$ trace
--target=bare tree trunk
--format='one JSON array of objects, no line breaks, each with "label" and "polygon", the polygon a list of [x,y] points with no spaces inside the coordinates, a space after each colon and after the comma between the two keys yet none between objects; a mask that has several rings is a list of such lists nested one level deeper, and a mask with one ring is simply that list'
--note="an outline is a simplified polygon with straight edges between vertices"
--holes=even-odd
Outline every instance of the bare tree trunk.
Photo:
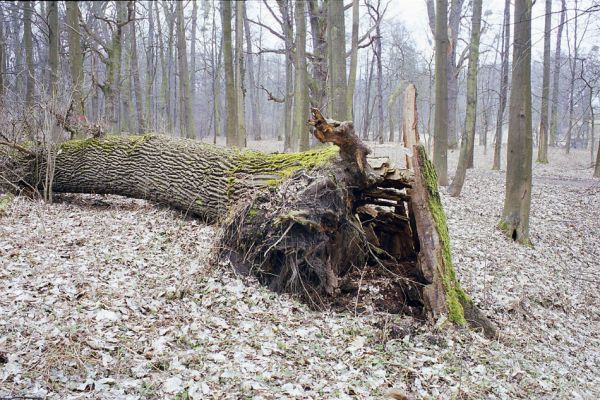
[{"label": "bare tree trunk", "polygon": [[243,43],[244,39],[243,32],[243,20],[245,4],[245,1],[237,1],[236,6],[235,45],[235,76],[236,96],[237,104],[236,108],[237,114],[237,122],[236,145],[239,147],[246,147],[245,109],[245,95],[244,78],[245,74],[244,67],[244,62]]},{"label": "bare tree trunk", "polygon": [[359,23],[359,0],[353,0],[352,7],[353,12],[352,15],[352,34],[351,55],[348,81],[347,100],[348,110],[346,119],[351,120],[353,119],[353,104],[356,81],[358,58],[358,45]]},{"label": "bare tree trunk", "polygon": [[540,118],[538,152],[537,161],[540,163],[548,163],[547,151],[548,149],[548,109],[550,85],[550,42],[551,20],[551,14],[552,0],[546,0],[545,9],[544,55],[543,64],[543,78],[542,93]]},{"label": "bare tree trunk", "polygon": [[145,115],[144,119],[146,122],[146,127],[152,129],[152,128],[156,129],[156,122],[154,118],[157,113],[154,107],[155,102],[152,100],[154,99],[153,92],[155,81],[157,65],[155,46],[154,15],[152,5],[148,6],[148,45],[146,51],[146,67],[145,90]]},{"label": "bare tree trunk", "polygon": [[246,74],[249,88],[247,90],[250,108],[250,113],[249,117],[250,123],[250,130],[253,134],[256,140],[260,140],[261,135],[259,106],[258,105],[257,86],[255,76],[254,57],[252,53],[253,52],[252,45],[252,39],[249,22],[247,16],[246,7],[244,7],[244,30],[246,42],[246,55],[245,59],[247,67],[246,70]]},{"label": "bare tree trunk", "polygon": [[6,44],[4,30],[4,24],[5,26],[4,17],[4,13],[0,11],[0,18],[2,19],[0,22],[0,101],[1,103],[6,91],[6,81],[5,77],[6,69],[6,50],[5,52]]},{"label": "bare tree trunk", "polygon": [[185,25],[183,9],[183,2],[176,2],[177,12],[177,48],[179,73],[180,111],[180,129],[183,137],[191,138],[195,138],[196,134],[193,116],[190,83],[190,74],[188,66],[185,32]]},{"label": "bare tree trunk", "polygon": [[277,2],[280,10],[285,47],[286,59],[285,82],[285,91],[283,117],[284,135],[284,150],[288,152],[291,148],[291,144],[290,141],[292,129],[292,116],[293,84],[293,63],[294,61],[292,56],[293,44],[293,37],[292,14],[289,0],[278,0]]},{"label": "bare tree trunk", "polygon": [[327,95],[328,57],[328,44],[326,38],[327,19],[324,10],[327,6],[327,3],[323,3],[320,7],[318,0],[308,0],[309,9],[313,52],[312,71],[313,71],[312,82],[309,86],[311,90],[311,104],[315,107],[325,109],[327,105],[326,102]]},{"label": "bare tree trunk", "polygon": [[221,112],[221,102],[220,98],[221,90],[220,82],[221,73],[220,75],[221,65],[221,50],[223,47],[223,38],[217,42],[216,11],[216,7],[213,7],[212,22],[212,45],[211,49],[212,57],[212,81],[213,103],[213,112],[215,120],[214,127],[213,143],[216,145],[217,137],[222,135]]},{"label": "bare tree trunk", "polygon": [[556,146],[558,133],[558,98],[561,62],[561,52],[562,34],[566,13],[566,0],[561,0],[561,8],[560,21],[557,30],[555,53],[554,61],[553,76],[552,99],[551,104],[550,138],[549,146]]},{"label": "bare tree trunk", "polygon": [[376,42],[376,49],[375,54],[377,61],[377,94],[376,99],[378,107],[378,116],[377,135],[377,139],[380,144],[382,144],[384,140],[383,135],[384,115],[383,110],[383,84],[382,49],[382,44],[380,28],[380,24],[377,24],[376,33],[377,37]]},{"label": "bare tree trunk", "polygon": [[505,0],[503,26],[503,32],[501,56],[501,76],[498,111],[497,112],[495,137],[494,154],[492,170],[500,170],[501,162],[501,153],[503,138],[503,125],[504,113],[507,101],[508,84],[509,76],[508,61],[510,46],[510,0]]},{"label": "bare tree trunk", "polygon": [[49,49],[49,63],[50,73],[49,80],[50,84],[49,86],[51,97],[56,97],[59,81],[58,71],[59,65],[59,39],[60,33],[58,19],[58,1],[48,1],[48,15],[49,39],[48,43]]},{"label": "bare tree trunk", "polygon": [[366,97],[363,126],[363,131],[362,140],[369,140],[369,132],[371,120],[372,112],[370,105],[371,92],[373,72],[374,68],[375,60],[375,55],[373,55],[371,59],[370,68],[368,62],[365,66],[369,71],[365,74],[368,76],[366,82]]},{"label": "bare tree trunk", "polygon": [[449,194],[454,197],[459,196],[463,186],[470,157],[473,153],[473,146],[475,137],[475,133],[477,109],[477,84],[480,36],[481,28],[482,0],[473,0],[473,9],[472,22],[467,81],[467,103],[465,121],[465,133],[461,141],[460,153],[456,172],[453,181],[449,188]]},{"label": "bare tree trunk", "polygon": [[309,133],[306,124],[308,113],[309,104],[308,99],[307,74],[306,55],[306,20],[304,4],[304,0],[296,0],[295,22],[296,22],[296,40],[295,67],[294,114],[294,124],[291,143],[291,149],[294,151],[303,151],[308,149],[309,145]]},{"label": "bare tree trunk", "polygon": [[451,0],[449,19],[448,17],[449,46],[447,62],[448,92],[448,122],[447,127],[448,135],[448,148],[452,149],[456,149],[458,145],[457,111],[458,95],[458,77],[460,65],[457,65],[456,55],[456,51],[458,43],[458,37],[460,29],[460,21],[462,12],[462,8],[464,0]]},{"label": "bare tree trunk", "polygon": [[513,65],[512,78],[513,88],[511,92],[509,115],[509,127],[506,180],[506,190],[503,211],[499,227],[506,235],[514,240],[524,244],[529,244],[529,219],[531,200],[532,163],[532,132],[531,109],[531,12],[532,4],[531,0],[515,0],[515,18],[513,48]]},{"label": "bare tree trunk", "polygon": [[434,142],[433,163],[437,172],[439,185],[444,186],[448,185],[447,168],[448,126],[448,91],[447,66],[447,48],[448,44],[447,27],[447,0],[436,0],[435,31],[435,81],[436,89],[435,98],[436,104],[435,111],[434,134]]},{"label": "bare tree trunk", "polygon": [[23,10],[24,30],[23,40],[25,49],[25,55],[27,70],[27,81],[25,98],[27,107],[32,107],[34,102],[35,80],[34,74],[33,53],[32,30],[31,26],[32,22],[32,5],[31,1],[27,0],[22,3]]},{"label": "bare tree trunk", "polygon": [[328,51],[329,57],[329,77],[332,109],[331,115],[334,119],[338,118],[341,119],[347,115],[348,108],[347,104],[346,59],[345,34],[344,11],[344,5],[342,1],[332,1],[328,3],[328,18],[327,27],[329,47]]},{"label": "bare tree trunk", "polygon": [[[573,18],[574,28],[573,54],[569,54],[570,58],[569,65],[571,74],[569,96],[569,118],[565,149],[566,154],[570,153],[573,129],[576,122],[574,116],[575,92],[576,88],[575,88],[577,64],[578,52],[578,18]],[[575,0],[575,10],[579,1]]]},{"label": "bare tree trunk", "polygon": [[190,88],[191,102],[195,98],[196,84],[196,61],[197,21],[198,5],[196,0],[192,0],[193,7],[192,10],[192,23],[190,59]]},{"label": "bare tree trunk", "polygon": [[[144,116],[144,105],[139,70],[137,45],[136,28],[136,21],[131,22],[131,57],[130,61],[134,88],[137,123],[137,132],[142,135],[146,130],[146,122]],[[135,14],[135,2],[133,2],[134,12]]]},{"label": "bare tree trunk", "polygon": [[69,49],[69,63],[71,76],[72,94],[74,111],[77,116],[84,116],[83,85],[83,56],[80,39],[79,18],[79,9],[77,1],[66,2],[67,18],[67,26]]},{"label": "bare tree trunk", "polygon": [[233,62],[233,48],[231,22],[232,16],[231,2],[225,0],[222,4],[222,15],[224,60],[225,85],[226,93],[226,142],[228,146],[237,146],[237,102],[235,96],[235,84]]}]

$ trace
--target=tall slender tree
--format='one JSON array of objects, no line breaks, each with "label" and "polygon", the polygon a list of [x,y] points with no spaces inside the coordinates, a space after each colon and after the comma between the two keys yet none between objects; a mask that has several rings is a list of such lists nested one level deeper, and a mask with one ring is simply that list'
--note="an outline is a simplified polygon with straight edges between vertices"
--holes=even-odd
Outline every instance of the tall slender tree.
[{"label": "tall slender tree", "polygon": [[190,138],[195,138],[196,134],[192,109],[192,104],[190,84],[190,76],[187,57],[184,14],[183,7],[183,2],[176,2],[177,18],[177,59],[179,68],[180,118],[180,128],[183,136]]},{"label": "tall slender tree", "polygon": [[50,93],[53,97],[57,95],[58,83],[59,78],[58,74],[59,62],[59,40],[60,36],[58,12],[58,1],[54,0],[48,2],[48,23],[49,33],[48,37],[49,57],[48,61],[50,69],[49,80],[50,85],[49,86]]},{"label": "tall slender tree", "polygon": [[348,110],[346,119],[353,120],[353,110],[354,94],[356,85],[356,81],[358,58],[358,45],[359,23],[359,0],[353,0],[352,5],[352,28],[351,47],[350,64],[348,80],[347,100]]},{"label": "tall slender tree", "polygon": [[332,108],[330,114],[332,117],[340,120],[345,118],[348,110],[347,101],[346,52],[345,43],[344,5],[342,1],[330,1],[328,4],[327,33],[329,45],[328,47],[329,65],[329,78]]},{"label": "tall slender tree", "polygon": [[550,132],[549,145],[552,146],[556,146],[557,142],[558,124],[558,97],[559,91],[560,71],[562,63],[561,58],[561,53],[562,33],[565,21],[566,13],[566,0],[561,0],[561,6],[560,21],[557,28],[555,53],[554,60],[552,91]]},{"label": "tall slender tree", "polygon": [[235,92],[237,104],[236,109],[237,118],[236,141],[236,145],[239,147],[245,147],[246,145],[245,108],[245,93],[244,80],[245,74],[244,69],[243,34],[243,20],[245,4],[245,1],[236,1],[235,36]]},{"label": "tall slender tree", "polygon": [[448,36],[447,33],[447,0],[436,0],[435,27],[435,100],[434,143],[433,161],[438,177],[438,183],[445,187],[448,183],[447,173],[448,121],[448,108],[447,104],[448,100],[447,57]]},{"label": "tall slender tree", "polygon": [[542,94],[540,115],[539,136],[537,162],[542,163],[548,163],[548,158],[547,154],[548,150],[548,112],[550,85],[550,43],[551,21],[551,14],[552,0],[546,0],[545,9],[545,15],[543,69],[543,75]]},{"label": "tall slender tree", "polygon": [[505,0],[504,10],[501,55],[501,61],[500,86],[498,106],[496,121],[495,134],[494,154],[492,170],[500,170],[501,162],[501,152],[503,141],[503,128],[504,114],[507,102],[508,87],[509,79],[509,62],[508,62],[510,47],[510,19],[510,0]]},{"label": "tall slender tree", "polygon": [[509,124],[506,181],[506,187],[503,211],[499,227],[506,235],[514,240],[524,244],[529,244],[529,219],[531,200],[532,166],[532,143],[531,88],[531,16],[532,0],[515,0],[514,12],[515,22],[514,26],[512,83],[513,87],[511,91],[509,111]]},{"label": "tall slender tree", "polygon": [[27,81],[26,88],[26,107],[32,107],[34,101],[35,81],[34,70],[33,51],[32,28],[32,2],[27,0],[22,3],[23,10],[24,28],[23,40],[25,49],[25,59],[27,68],[26,81]]},{"label": "tall slender tree", "polygon": [[462,139],[460,149],[459,159],[455,176],[449,188],[449,194],[455,197],[459,196],[463,186],[469,161],[469,153],[474,143],[476,123],[477,105],[477,84],[480,36],[481,30],[482,0],[473,0],[473,9],[471,35],[469,54],[467,82],[467,103],[465,121],[465,132]]},{"label": "tall slender tree", "polygon": [[[576,17],[572,19],[573,27],[573,50],[572,54],[569,54],[570,82],[569,89],[569,105],[568,107],[569,111],[568,126],[565,147],[566,154],[570,153],[573,129],[576,123],[575,117],[574,115],[576,83],[576,74],[578,59],[578,52],[579,48],[578,37],[578,18]],[[578,7],[578,1],[576,0],[574,2],[575,13],[577,13]],[[567,41],[568,39],[568,33],[567,35]]]},{"label": "tall slender tree", "polygon": [[67,27],[69,50],[69,64],[71,79],[73,106],[76,116],[84,116],[83,86],[83,61],[84,61],[80,38],[81,34],[79,27],[79,8],[77,0],[66,2],[67,22]]},{"label": "tall slender tree", "polygon": [[308,149],[309,141],[308,130],[306,124],[309,108],[307,78],[306,51],[306,20],[304,0],[296,0],[295,23],[296,21],[296,33],[295,40],[296,44],[295,63],[295,79],[294,102],[294,126],[291,144],[292,150],[297,151],[303,151]]},{"label": "tall slender tree", "polygon": [[[133,83],[135,98],[135,105],[137,124],[137,133],[141,134],[146,131],[146,123],[144,109],[144,103],[142,91],[142,87],[140,77],[137,44],[137,36],[136,21],[134,20],[131,24],[131,35],[130,39],[131,45],[130,54],[131,72]],[[132,2],[133,11],[135,14],[135,2]]]},{"label": "tall slender tree", "polygon": [[232,3],[228,1],[221,2],[222,8],[223,44],[225,87],[226,94],[225,98],[226,104],[226,113],[225,117],[226,121],[226,142],[228,146],[237,146],[237,102],[235,96],[235,86],[233,60],[233,43],[231,23],[232,17]]}]

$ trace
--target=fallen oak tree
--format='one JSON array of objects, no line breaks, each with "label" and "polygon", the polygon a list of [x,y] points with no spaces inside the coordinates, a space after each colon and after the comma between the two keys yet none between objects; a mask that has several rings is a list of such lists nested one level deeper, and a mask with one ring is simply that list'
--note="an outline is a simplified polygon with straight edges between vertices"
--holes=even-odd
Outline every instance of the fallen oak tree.
[{"label": "fallen oak tree", "polygon": [[[68,141],[61,144],[56,152],[53,185],[53,192],[114,194],[150,200],[220,225],[221,232],[218,257],[229,260],[237,268],[257,276],[260,281],[274,290],[298,293],[316,307],[332,303],[368,307],[436,319],[444,318],[461,325],[468,323],[483,329],[488,336],[495,336],[495,328],[477,309],[461,288],[452,267],[445,216],[440,202],[435,172],[422,146],[415,145],[413,149],[414,172],[393,167],[387,160],[367,160],[369,151],[355,134],[352,123],[327,120],[313,108],[314,135],[321,142],[334,144],[306,152],[289,154],[266,154],[254,151],[223,148],[193,141],[152,134],[140,136],[114,136]],[[39,186],[45,172],[43,151],[23,153],[14,148],[6,154],[28,174],[17,185]],[[362,284],[367,281],[381,283],[382,288],[372,290]]]}]

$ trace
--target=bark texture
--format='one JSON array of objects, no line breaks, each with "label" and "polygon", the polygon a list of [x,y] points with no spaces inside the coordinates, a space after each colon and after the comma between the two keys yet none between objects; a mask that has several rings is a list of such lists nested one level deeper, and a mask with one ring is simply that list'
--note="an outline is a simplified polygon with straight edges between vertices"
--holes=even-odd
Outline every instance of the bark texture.
[{"label": "bark texture", "polygon": [[512,79],[513,87],[511,93],[509,113],[509,132],[507,148],[507,158],[506,189],[502,216],[499,226],[503,232],[514,240],[525,244],[529,243],[529,217],[531,201],[532,163],[532,132],[531,109],[531,11],[532,4],[531,0],[515,0],[515,11],[514,42]]},{"label": "bark texture", "polygon": [[546,0],[545,11],[544,55],[543,64],[543,72],[542,95],[540,116],[539,135],[537,162],[542,163],[548,163],[548,158],[547,154],[548,150],[548,133],[549,129],[548,124],[548,111],[550,88],[550,42],[551,20],[551,14],[552,0]]},{"label": "bark texture", "polygon": [[433,162],[437,172],[439,185],[445,186],[448,184],[447,171],[448,124],[448,98],[447,59],[446,57],[448,45],[447,24],[447,0],[436,0],[435,31],[435,100],[434,143]]}]

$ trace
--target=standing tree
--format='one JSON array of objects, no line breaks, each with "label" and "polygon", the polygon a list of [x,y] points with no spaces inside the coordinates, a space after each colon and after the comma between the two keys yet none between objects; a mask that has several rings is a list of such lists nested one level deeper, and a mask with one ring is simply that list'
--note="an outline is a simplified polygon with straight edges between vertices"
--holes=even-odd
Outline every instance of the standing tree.
[{"label": "standing tree", "polygon": [[561,1],[562,6],[560,16],[560,21],[557,30],[553,75],[553,86],[552,91],[550,133],[550,146],[556,146],[557,142],[558,120],[557,121],[558,107],[558,98],[561,62],[561,52],[562,32],[565,21],[566,11],[566,0]]},{"label": "standing tree", "polygon": [[[146,122],[144,116],[144,105],[142,93],[142,89],[139,70],[138,52],[137,49],[136,21],[134,20],[131,24],[131,55],[130,53],[131,72],[133,80],[133,84],[135,97],[135,105],[137,124],[137,132],[142,135],[146,129]],[[134,16],[135,14],[135,6],[136,2],[133,2],[132,4]]]},{"label": "standing tree", "polygon": [[515,0],[515,19],[513,45],[513,61],[512,80],[513,86],[511,93],[509,111],[509,126],[505,201],[499,228],[510,238],[524,244],[529,244],[529,218],[531,199],[532,161],[531,81],[531,16],[532,0]]},{"label": "standing tree", "polygon": [[177,12],[177,58],[179,69],[180,113],[180,129],[183,137],[194,138],[196,134],[194,126],[194,121],[192,109],[192,104],[190,84],[190,76],[187,57],[184,14],[183,10],[184,2],[176,2]]},{"label": "standing tree", "polygon": [[509,76],[509,67],[508,62],[510,47],[510,0],[505,0],[502,37],[501,60],[501,77],[497,115],[496,119],[495,136],[494,153],[492,170],[500,170],[501,162],[501,153],[503,138],[503,128],[504,112],[506,107],[507,99]]},{"label": "standing tree", "polygon": [[236,2],[235,35],[235,94],[237,103],[236,108],[237,121],[236,132],[236,146],[241,147],[246,147],[245,110],[244,64],[243,41],[243,20],[245,4],[245,0]]},{"label": "standing tree", "polygon": [[356,83],[357,68],[358,62],[358,44],[359,22],[359,0],[353,0],[352,5],[352,31],[351,42],[350,67],[348,81],[347,99],[348,111],[346,116],[348,120],[353,120],[353,106]]},{"label": "standing tree", "polygon": [[448,42],[447,29],[447,0],[436,0],[435,27],[435,95],[436,100],[434,130],[434,142],[433,163],[438,175],[438,183],[445,187],[448,183],[447,173],[448,121],[448,106],[447,108],[448,94],[447,67],[446,58]]},{"label": "standing tree", "polygon": [[226,123],[226,142],[228,146],[238,146],[237,139],[237,102],[235,96],[235,87],[233,61],[233,55],[232,34],[231,23],[232,15],[231,2],[225,1],[221,3],[222,7],[223,45],[224,64],[226,100],[226,113],[225,117]]},{"label": "standing tree", "polygon": [[473,0],[473,9],[471,35],[467,81],[467,104],[465,120],[465,132],[461,142],[459,159],[455,176],[449,188],[449,192],[451,196],[456,197],[460,195],[464,182],[467,168],[469,161],[469,153],[473,147],[475,134],[477,105],[477,77],[479,54],[479,47],[481,28],[482,0]]},{"label": "standing tree", "polygon": [[26,94],[26,107],[33,107],[34,97],[34,86],[35,82],[34,73],[33,50],[32,31],[32,5],[31,1],[24,1],[22,5],[23,9],[24,27],[24,32],[23,39],[25,50],[25,55],[27,70],[26,79],[27,77]]},{"label": "standing tree", "polygon": [[84,116],[83,85],[83,55],[80,38],[79,19],[79,9],[77,1],[66,2],[67,20],[67,25],[69,52],[69,63],[71,78],[73,106],[75,112],[77,116]]},{"label": "standing tree", "polygon": [[545,11],[544,53],[543,66],[543,80],[540,118],[539,137],[537,163],[548,163],[547,150],[548,152],[548,103],[550,80],[550,41],[551,19],[551,12],[552,0],[546,0]]},{"label": "standing tree", "polygon": [[306,52],[306,20],[304,0],[296,0],[296,10],[295,14],[296,30],[296,36],[295,71],[294,110],[294,123],[291,144],[292,151],[303,151],[308,149],[309,145],[309,132],[306,126],[306,121],[309,109],[307,77]]},{"label": "standing tree", "polygon": [[48,61],[50,69],[50,74],[49,78],[50,83],[49,87],[50,93],[53,97],[57,95],[58,83],[59,78],[58,74],[59,64],[59,41],[60,35],[58,19],[58,1],[50,1],[48,4],[48,20],[49,36],[48,34],[49,57]]},{"label": "standing tree", "polygon": [[346,65],[345,33],[344,14],[344,5],[342,1],[329,1],[328,6],[327,31],[328,40],[329,72],[330,93],[332,108],[331,114],[332,118],[343,119],[348,113],[347,98]]}]

